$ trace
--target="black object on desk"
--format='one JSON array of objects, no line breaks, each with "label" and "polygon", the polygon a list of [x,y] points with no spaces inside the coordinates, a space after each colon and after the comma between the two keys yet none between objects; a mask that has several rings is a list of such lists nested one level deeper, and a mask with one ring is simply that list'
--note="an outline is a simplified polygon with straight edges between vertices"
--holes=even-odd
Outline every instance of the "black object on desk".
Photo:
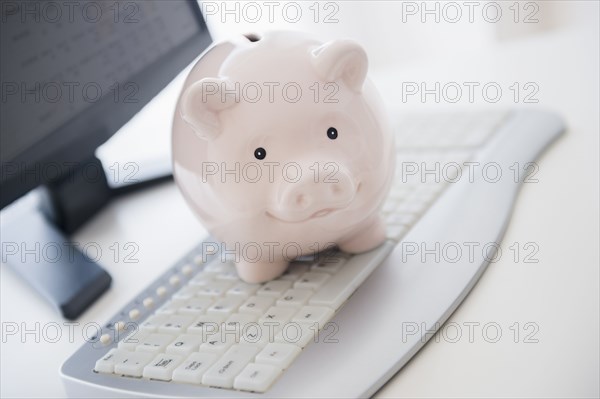
[{"label": "black object on desk", "polygon": [[[0,207],[3,211],[1,223],[2,263],[10,266],[69,319],[75,319],[110,286],[111,276],[66,238],[116,196],[153,183],[145,181],[117,189],[110,187],[95,151],[159,92],[186,66],[212,42],[196,1],[142,1],[53,3],[52,9],[43,1],[2,3],[0,41],[1,114],[0,119]],[[41,200],[38,206],[25,212],[14,211],[19,205],[19,199],[34,189]],[[56,244],[64,249],[56,260],[46,252]],[[6,217],[11,210],[19,216],[11,218]],[[171,177],[166,175],[155,179],[161,181]]]}]

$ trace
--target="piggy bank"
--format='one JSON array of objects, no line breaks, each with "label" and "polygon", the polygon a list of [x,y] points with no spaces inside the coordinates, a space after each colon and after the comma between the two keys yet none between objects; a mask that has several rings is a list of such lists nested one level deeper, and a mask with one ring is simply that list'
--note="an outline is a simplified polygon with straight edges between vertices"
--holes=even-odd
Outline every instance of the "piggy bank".
[{"label": "piggy bank", "polygon": [[338,40],[322,43],[304,34],[289,32],[272,32],[262,36],[250,35],[213,45],[203,53],[187,77],[176,107],[172,138],[174,179],[188,203],[225,254],[231,258],[241,279],[251,283],[263,282],[280,276],[293,258],[318,252],[335,245],[348,253],[358,253],[375,248],[385,240],[385,227],[379,210],[389,190],[394,169],[394,142],[382,102],[373,84],[367,79],[368,59],[363,47],[350,40]]}]

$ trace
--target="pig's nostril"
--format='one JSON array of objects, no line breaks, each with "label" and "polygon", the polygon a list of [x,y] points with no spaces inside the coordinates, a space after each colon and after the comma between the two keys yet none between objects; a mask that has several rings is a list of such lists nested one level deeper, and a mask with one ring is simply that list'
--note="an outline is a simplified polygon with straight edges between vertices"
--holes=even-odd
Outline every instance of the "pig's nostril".
[{"label": "pig's nostril", "polygon": [[249,33],[244,35],[250,42],[257,42],[261,40],[261,36],[255,33]]},{"label": "pig's nostril", "polygon": [[307,201],[306,196],[302,194],[298,194],[296,197],[295,202],[297,206],[305,206]]}]

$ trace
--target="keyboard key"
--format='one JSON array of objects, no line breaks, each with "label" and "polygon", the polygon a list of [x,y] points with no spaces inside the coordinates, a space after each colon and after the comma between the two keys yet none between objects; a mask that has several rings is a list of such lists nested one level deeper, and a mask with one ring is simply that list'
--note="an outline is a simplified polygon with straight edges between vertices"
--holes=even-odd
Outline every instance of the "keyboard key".
[{"label": "keyboard key", "polygon": [[392,226],[387,226],[386,230],[386,234],[388,238],[393,239],[399,241],[405,234],[409,229],[410,228],[404,225],[390,225]]},{"label": "keyboard key", "polygon": [[207,285],[200,286],[196,293],[197,296],[202,296],[217,297],[222,295],[232,286],[232,282],[213,282]]},{"label": "keyboard key", "polygon": [[214,303],[207,309],[207,314],[230,314],[234,312],[239,308],[243,301],[243,298],[233,296],[229,296],[224,298],[219,299]]},{"label": "keyboard key", "polygon": [[309,265],[305,263],[297,262],[292,262],[287,269],[277,280],[294,281],[298,279],[309,269]]},{"label": "keyboard key", "polygon": [[212,299],[205,297],[198,297],[190,299],[186,302],[178,309],[178,313],[183,314],[188,314],[196,315],[200,314],[205,313],[208,308],[210,307],[213,302]]},{"label": "keyboard key", "polygon": [[238,295],[247,297],[253,295],[261,286],[262,285],[258,284],[238,283],[227,291],[227,295]]},{"label": "keyboard key", "polygon": [[177,300],[187,300],[192,298],[197,295],[196,294],[198,287],[193,285],[187,285],[189,286],[185,286],[178,291],[173,295],[173,298]]},{"label": "keyboard key", "polygon": [[187,327],[194,321],[194,317],[189,315],[173,315],[167,317],[163,323],[159,325],[157,331],[161,333],[172,334],[178,334],[184,332]]},{"label": "keyboard key", "polygon": [[118,350],[113,347],[107,354],[97,361],[95,365],[94,370],[101,373],[113,373],[115,364],[122,361],[127,356],[127,352],[123,350]]},{"label": "keyboard key", "polygon": [[217,260],[214,261],[210,263],[204,268],[203,273],[208,274],[215,274],[231,272],[231,271],[235,272],[236,270],[234,265],[230,262],[221,262]]},{"label": "keyboard key", "polygon": [[316,324],[319,329],[332,318],[334,313],[332,309],[326,307],[318,306],[305,306],[300,309],[300,311],[292,317],[292,321],[300,323],[305,323]]},{"label": "keyboard key", "polygon": [[228,317],[226,321],[225,320],[225,325],[230,328],[234,327],[237,325],[241,331],[247,324],[251,323],[255,323],[258,319],[258,315],[249,313],[235,313]]},{"label": "keyboard key", "polygon": [[149,378],[166,381],[170,381],[172,377],[173,370],[183,361],[183,357],[178,355],[166,354],[159,354],[147,365],[144,368],[142,374],[144,378]]},{"label": "keyboard key", "polygon": [[240,337],[241,331],[235,327],[231,328],[232,327],[226,328],[223,326],[217,333],[207,336],[205,342],[200,345],[200,350],[206,352],[217,353],[219,354],[224,352],[233,345],[237,343]]},{"label": "keyboard key", "polygon": [[309,300],[309,305],[326,306],[336,310],[345,302],[356,289],[368,276],[375,267],[380,264],[394,245],[388,242],[372,251],[357,255],[348,260],[348,261],[340,271],[331,277]]},{"label": "keyboard key", "polygon": [[277,322],[260,322],[259,322],[246,325],[238,342],[257,346],[258,348],[262,348],[269,343],[275,342],[275,337],[277,333],[281,328],[281,324]]},{"label": "keyboard key", "polygon": [[185,300],[180,298],[181,299],[174,299],[167,302],[156,311],[157,314],[172,315],[176,314],[179,309],[184,305],[186,301]]},{"label": "keyboard key", "polygon": [[202,336],[194,334],[181,334],[172,342],[166,347],[166,353],[184,356],[186,356],[198,350],[199,347],[202,342]]},{"label": "keyboard key", "polygon": [[409,226],[413,224],[417,217],[413,214],[407,213],[397,213],[391,215],[386,218],[386,223],[389,225],[405,225]]},{"label": "keyboard key", "polygon": [[225,320],[226,316],[225,314],[213,314],[209,315],[202,315],[196,318],[191,325],[187,329],[188,334],[197,334],[203,336],[207,335],[211,335],[219,331],[221,323]]},{"label": "keyboard key", "polygon": [[247,365],[241,373],[234,379],[234,389],[258,392],[265,392],[281,374],[281,370],[271,365],[251,363]]},{"label": "keyboard key", "polygon": [[158,315],[151,316],[140,325],[139,329],[143,331],[149,332],[153,332],[157,330],[159,326],[163,324],[169,316],[165,314],[156,314]]},{"label": "keyboard key", "polygon": [[174,340],[174,336],[166,334],[158,334],[154,333],[147,336],[141,339],[140,338],[140,342],[136,348],[136,351],[147,352],[159,352],[163,351],[166,347],[168,345]]},{"label": "keyboard key", "polygon": [[284,324],[288,322],[297,311],[297,309],[290,307],[282,307],[276,306],[268,309],[263,316],[259,319],[259,323],[269,322],[272,323],[277,323],[278,329],[283,327]]},{"label": "keyboard key", "polygon": [[318,338],[318,331],[321,326],[316,324],[312,324],[293,322],[291,322],[286,324],[282,330],[275,336],[275,342],[283,344],[294,345],[300,348],[305,348],[310,342],[317,342]]},{"label": "keyboard key", "polygon": [[214,282],[212,274],[208,274],[200,273],[194,277],[190,280],[189,284],[193,286],[203,286],[208,285]]},{"label": "keyboard key", "polygon": [[135,351],[137,346],[140,344],[141,340],[151,334],[146,331],[138,330],[131,333],[118,343],[118,348],[121,350]]},{"label": "keyboard key", "polygon": [[427,204],[421,201],[406,201],[402,203],[401,203],[395,212],[402,213],[420,214],[424,211]]},{"label": "keyboard key", "polygon": [[255,361],[258,363],[269,364],[283,370],[287,368],[298,355],[300,354],[301,350],[298,346],[286,343],[269,343],[256,357]]},{"label": "keyboard key", "polygon": [[212,366],[207,370],[202,379],[202,383],[205,385],[214,386],[224,388],[233,388],[234,379],[245,367],[250,362],[251,362],[258,351],[255,347],[248,345],[234,345]]},{"label": "keyboard key", "polygon": [[235,282],[239,281],[239,277],[236,270],[232,270],[224,272],[221,272],[215,275],[215,281],[220,281],[218,280],[227,281],[235,281]]},{"label": "keyboard key", "polygon": [[294,288],[307,289],[311,289],[315,290],[322,286],[330,277],[330,275],[326,273],[311,272],[307,272],[298,280],[294,284]]},{"label": "keyboard key", "polygon": [[346,259],[339,257],[331,256],[327,256],[319,262],[311,267],[311,271],[327,273],[332,274],[337,272],[343,265],[346,261]]},{"label": "keyboard key", "polygon": [[144,367],[153,359],[154,355],[153,353],[141,352],[125,352],[126,354],[121,358],[119,362],[114,364],[114,373],[116,374],[129,376],[136,377],[142,377]]},{"label": "keyboard key", "polygon": [[259,315],[263,315],[273,304],[275,302],[275,298],[266,296],[252,296],[245,301],[239,308],[239,312],[244,313],[251,313]]},{"label": "keyboard key", "polygon": [[202,377],[207,369],[218,359],[218,355],[213,353],[197,352],[190,355],[173,371],[172,378],[173,381],[186,383],[201,384],[202,380]]},{"label": "keyboard key", "polygon": [[314,292],[312,290],[304,289],[288,289],[277,301],[277,306],[288,306],[299,307],[305,304]]},{"label": "keyboard key", "polygon": [[275,281],[270,281],[265,284],[258,290],[256,294],[260,296],[267,296],[278,297],[282,295],[285,291],[291,287],[293,283],[291,281],[281,280],[273,280]]}]

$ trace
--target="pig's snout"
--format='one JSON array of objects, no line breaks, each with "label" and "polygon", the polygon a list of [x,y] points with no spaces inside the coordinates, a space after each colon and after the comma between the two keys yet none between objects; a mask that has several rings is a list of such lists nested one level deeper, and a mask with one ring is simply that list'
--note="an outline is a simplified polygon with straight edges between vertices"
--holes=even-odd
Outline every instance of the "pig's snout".
[{"label": "pig's snout", "polygon": [[347,171],[339,169],[334,173],[312,173],[314,171],[307,169],[302,169],[310,173],[303,173],[302,177],[296,182],[288,181],[282,183],[278,190],[275,208],[271,213],[279,219],[290,222],[297,222],[324,216],[330,213],[348,206],[354,198],[358,187]]}]

